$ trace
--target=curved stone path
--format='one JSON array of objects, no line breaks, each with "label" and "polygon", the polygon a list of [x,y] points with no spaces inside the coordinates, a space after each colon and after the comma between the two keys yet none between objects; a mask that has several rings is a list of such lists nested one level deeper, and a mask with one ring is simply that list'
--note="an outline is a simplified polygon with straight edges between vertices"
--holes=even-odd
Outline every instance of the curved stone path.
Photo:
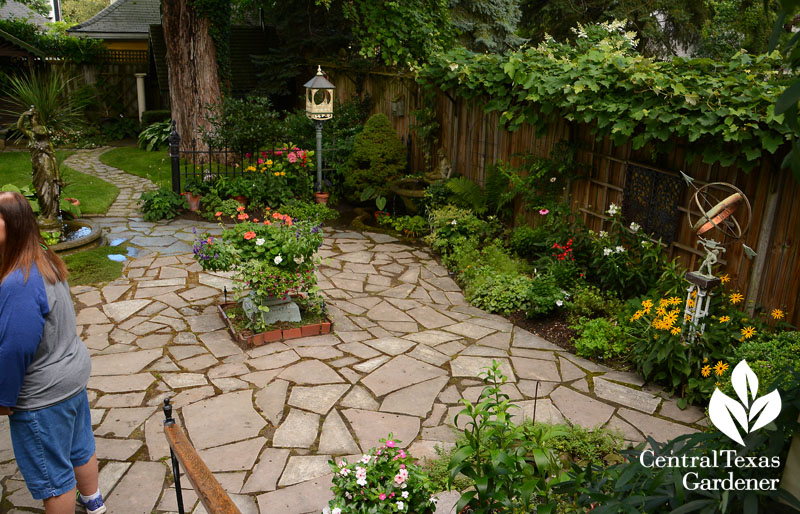
[{"label": "curved stone path", "polygon": [[[101,468],[101,484],[110,513],[176,512],[175,494],[166,460],[168,449],[162,430],[162,400],[172,398],[178,420],[211,469],[245,514],[320,512],[330,495],[329,457],[359,455],[391,431],[415,457],[434,455],[434,445],[450,446],[457,437],[452,425],[461,397],[476,401],[482,386],[476,375],[495,358],[510,379],[504,389],[520,408],[517,420],[532,417],[535,404],[536,420],[616,428],[630,441],[641,441],[646,434],[662,440],[702,428],[704,412],[695,408],[682,411],[656,388],[644,386],[636,374],[615,371],[579,358],[499,317],[467,305],[459,288],[426,248],[408,244],[386,235],[327,229],[319,277],[336,333],[241,349],[228,335],[215,307],[232,283],[225,273],[204,273],[190,256],[194,228],[220,233],[217,225],[184,221],[147,223],[134,216],[100,218],[111,239],[126,239],[140,254],[127,263],[121,279],[94,287],[73,287],[79,332],[91,352],[93,366],[89,394]],[[0,421],[0,512],[40,512],[38,503],[30,498],[13,461],[6,419]],[[127,177],[93,164],[97,151],[83,152],[70,165],[79,169],[82,163],[103,179],[134,189]],[[188,512],[205,513],[193,491],[184,491]],[[450,512],[456,495],[443,495],[439,512]]]}]

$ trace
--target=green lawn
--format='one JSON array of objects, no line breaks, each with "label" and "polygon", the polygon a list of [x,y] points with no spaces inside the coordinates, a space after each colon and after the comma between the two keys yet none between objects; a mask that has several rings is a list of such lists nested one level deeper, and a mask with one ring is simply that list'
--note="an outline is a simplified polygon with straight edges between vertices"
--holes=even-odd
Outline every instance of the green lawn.
[{"label": "green lawn", "polygon": [[121,147],[107,151],[100,156],[100,160],[105,164],[122,170],[128,173],[149,179],[161,187],[171,188],[171,168],[169,154],[163,150],[150,152],[134,147]]},{"label": "green lawn", "polygon": [[107,256],[113,254],[126,255],[126,248],[122,246],[113,247],[107,246],[102,246],[97,248],[76,253],[65,256],[64,259],[70,274],[68,281],[70,286],[87,285],[111,281],[121,276],[124,263],[110,260]]},{"label": "green lawn", "polygon": [[[74,152],[70,151],[58,150],[56,156],[60,165],[62,179],[67,185],[62,192],[62,197],[73,197],[79,200],[82,213],[89,214],[104,214],[119,194],[119,189],[114,185],[92,176],[74,170],[64,165],[62,161]],[[32,172],[29,152],[1,152],[0,157],[0,186],[10,183],[20,188],[32,183]]]}]

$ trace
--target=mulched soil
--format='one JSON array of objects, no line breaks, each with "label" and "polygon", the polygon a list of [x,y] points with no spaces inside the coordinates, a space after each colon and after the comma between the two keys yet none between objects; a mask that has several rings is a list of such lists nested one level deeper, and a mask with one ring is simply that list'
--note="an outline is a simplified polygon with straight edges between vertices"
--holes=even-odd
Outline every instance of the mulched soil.
[{"label": "mulched soil", "polygon": [[576,337],[576,332],[569,327],[566,319],[566,315],[562,312],[557,314],[550,318],[538,319],[530,319],[526,317],[524,312],[518,312],[506,317],[516,325],[545,339],[550,342],[563,348],[571,353],[575,353],[576,349],[572,341]]}]

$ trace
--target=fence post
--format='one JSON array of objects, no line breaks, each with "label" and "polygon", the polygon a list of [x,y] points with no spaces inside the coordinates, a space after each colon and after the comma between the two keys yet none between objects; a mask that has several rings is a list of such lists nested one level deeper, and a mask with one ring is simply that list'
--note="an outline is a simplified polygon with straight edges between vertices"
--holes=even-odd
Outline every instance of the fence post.
[{"label": "fence post", "polygon": [[172,191],[179,195],[181,191],[180,182],[180,153],[179,146],[181,138],[176,129],[176,121],[172,120],[171,131],[168,139],[169,143],[171,164],[172,186]]},{"label": "fence post", "polygon": [[[176,500],[179,514],[185,514],[182,494],[182,490],[180,478],[180,468],[179,463],[174,451],[170,448],[170,454],[174,481],[176,488]],[[172,406],[169,398],[165,398],[164,401],[163,410],[165,417],[164,426],[170,426],[175,424],[175,420],[172,416]]]}]

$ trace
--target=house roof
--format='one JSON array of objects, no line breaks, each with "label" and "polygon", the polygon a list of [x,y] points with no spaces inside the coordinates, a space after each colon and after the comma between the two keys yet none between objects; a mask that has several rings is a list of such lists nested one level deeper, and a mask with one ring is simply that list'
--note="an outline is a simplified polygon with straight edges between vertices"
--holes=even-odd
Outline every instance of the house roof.
[{"label": "house roof", "polygon": [[67,30],[71,35],[110,40],[117,39],[139,39],[144,40],[148,39],[149,26],[153,24],[160,25],[161,21],[160,6],[160,0],[118,0],[88,20],[72,27]]},{"label": "house roof", "polygon": [[0,56],[9,56],[30,57],[34,56],[42,58],[47,57],[43,52],[12,35],[0,29]]},{"label": "house roof", "polygon": [[46,23],[50,22],[50,19],[35,12],[25,5],[14,0],[7,0],[5,4],[0,6],[0,19],[10,19],[15,18],[25,20],[42,28],[44,28]]}]

